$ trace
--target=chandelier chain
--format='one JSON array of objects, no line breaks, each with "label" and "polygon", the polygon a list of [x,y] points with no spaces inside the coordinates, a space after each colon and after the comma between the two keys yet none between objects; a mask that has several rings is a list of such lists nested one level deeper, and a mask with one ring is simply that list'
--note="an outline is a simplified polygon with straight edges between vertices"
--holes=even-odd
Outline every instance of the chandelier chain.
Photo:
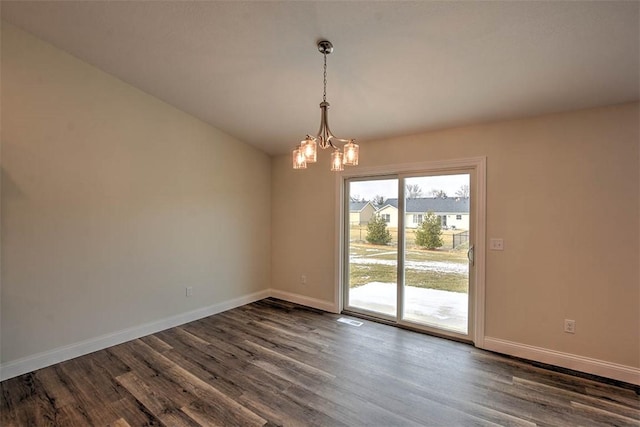
[{"label": "chandelier chain", "polygon": [[327,55],[328,54],[324,53],[324,83],[323,98],[323,102],[326,102],[326,96],[327,76]]}]

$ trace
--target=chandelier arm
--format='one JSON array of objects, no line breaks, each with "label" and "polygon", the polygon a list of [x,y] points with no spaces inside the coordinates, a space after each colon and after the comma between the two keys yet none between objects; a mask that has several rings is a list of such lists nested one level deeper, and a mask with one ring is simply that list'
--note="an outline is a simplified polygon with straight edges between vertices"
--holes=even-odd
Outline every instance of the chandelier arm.
[{"label": "chandelier arm", "polygon": [[338,148],[332,142],[349,143],[351,140],[339,138],[334,135],[331,131],[329,126],[328,115],[328,110],[330,105],[327,101],[320,104],[322,112],[321,117],[321,126],[319,132],[323,139],[325,148],[329,145],[334,148]]},{"label": "chandelier arm", "polygon": [[[353,141],[355,140],[347,139],[343,139],[335,137],[333,137],[332,136],[331,141],[335,141],[341,143],[346,144]],[[332,145],[333,147],[333,144]]]},{"label": "chandelier arm", "polygon": [[324,132],[325,134],[325,129],[323,117],[323,115],[321,112],[321,121],[319,129],[317,134],[316,137],[322,149],[323,148],[324,148],[325,137]]},{"label": "chandelier arm", "polygon": [[317,136],[320,142],[320,148],[327,148],[327,145],[332,135],[328,129],[327,123],[328,109],[329,103],[324,101],[320,104],[321,112],[321,121]]}]

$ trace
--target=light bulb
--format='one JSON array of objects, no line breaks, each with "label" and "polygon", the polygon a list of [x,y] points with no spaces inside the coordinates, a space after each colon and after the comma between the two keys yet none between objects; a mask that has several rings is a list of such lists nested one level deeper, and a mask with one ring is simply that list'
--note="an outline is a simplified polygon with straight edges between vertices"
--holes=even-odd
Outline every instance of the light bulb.
[{"label": "light bulb", "polygon": [[344,170],[343,163],[343,153],[337,149],[331,154],[332,165],[331,170],[334,171],[342,171]]},{"label": "light bulb", "polygon": [[304,154],[301,148],[295,147],[292,152],[293,169],[306,169],[307,167],[306,159]]},{"label": "light bulb", "polygon": [[317,158],[317,143],[312,137],[308,136],[305,140],[301,141],[301,149],[305,157],[306,163],[315,163]]},{"label": "light bulb", "polygon": [[352,139],[344,146],[344,164],[351,166],[357,166],[359,158],[359,145],[354,143]]}]

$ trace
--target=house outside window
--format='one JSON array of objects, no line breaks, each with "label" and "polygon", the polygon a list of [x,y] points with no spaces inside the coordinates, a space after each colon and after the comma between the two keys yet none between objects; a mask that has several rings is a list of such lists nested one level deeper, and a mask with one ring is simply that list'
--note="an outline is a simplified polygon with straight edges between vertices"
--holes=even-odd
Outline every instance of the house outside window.
[{"label": "house outside window", "polygon": [[391,221],[390,214],[382,214],[381,216],[383,220],[387,223],[391,223],[389,222]]},{"label": "house outside window", "polygon": [[422,224],[423,220],[423,215],[421,214],[414,214],[413,217],[413,223],[418,224]]},{"label": "house outside window", "polygon": [[456,215],[456,220],[462,220],[462,215]]}]

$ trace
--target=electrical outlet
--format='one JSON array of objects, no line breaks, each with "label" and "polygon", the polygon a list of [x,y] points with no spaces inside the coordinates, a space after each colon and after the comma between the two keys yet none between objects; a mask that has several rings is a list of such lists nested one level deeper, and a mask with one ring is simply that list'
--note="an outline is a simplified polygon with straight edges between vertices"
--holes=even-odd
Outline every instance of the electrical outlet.
[{"label": "electrical outlet", "polygon": [[567,319],[565,319],[564,322],[564,332],[567,333],[575,334],[575,329],[576,325],[575,324],[575,320]]},{"label": "electrical outlet", "polygon": [[193,294],[193,287],[191,286],[185,288],[185,296],[187,297],[191,297]]},{"label": "electrical outlet", "polygon": [[500,251],[504,250],[504,242],[502,238],[491,238],[490,241],[490,249]]},{"label": "electrical outlet", "polygon": [[307,276],[305,275],[301,275],[300,278],[300,283],[304,285],[307,283]]}]

